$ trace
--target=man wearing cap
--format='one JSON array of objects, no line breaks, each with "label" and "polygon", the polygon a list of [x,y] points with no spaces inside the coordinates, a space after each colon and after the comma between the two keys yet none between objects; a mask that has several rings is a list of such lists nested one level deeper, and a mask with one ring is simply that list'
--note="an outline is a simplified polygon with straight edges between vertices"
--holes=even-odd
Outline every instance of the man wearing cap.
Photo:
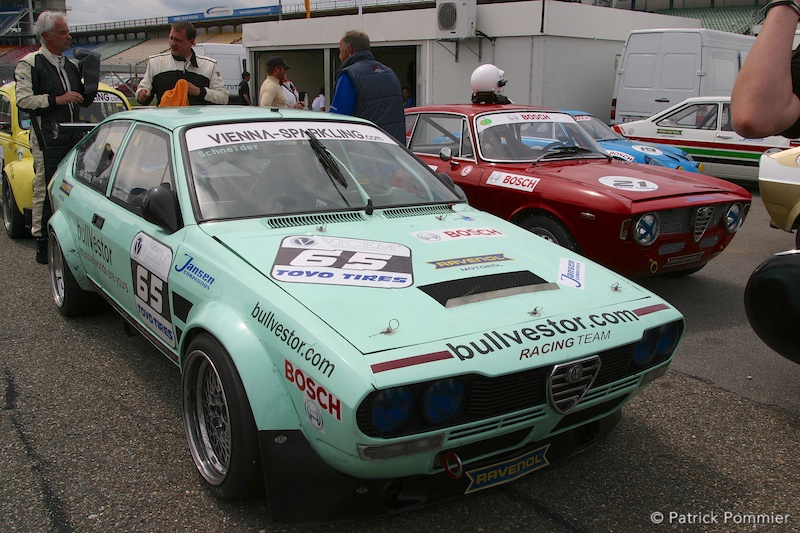
[{"label": "man wearing cap", "polygon": [[267,77],[261,85],[259,93],[259,106],[268,107],[276,107],[283,108],[287,107],[286,99],[282,88],[281,83],[286,76],[286,71],[290,68],[285,62],[282,57],[276,56],[272,56],[267,61]]}]

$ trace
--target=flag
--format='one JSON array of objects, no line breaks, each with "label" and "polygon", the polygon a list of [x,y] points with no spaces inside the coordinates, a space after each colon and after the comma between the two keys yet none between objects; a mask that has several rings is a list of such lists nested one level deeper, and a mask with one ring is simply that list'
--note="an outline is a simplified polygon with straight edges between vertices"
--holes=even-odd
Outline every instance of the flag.
[{"label": "flag", "polygon": [[306,18],[311,18],[310,1],[311,0],[304,0],[306,13]]}]

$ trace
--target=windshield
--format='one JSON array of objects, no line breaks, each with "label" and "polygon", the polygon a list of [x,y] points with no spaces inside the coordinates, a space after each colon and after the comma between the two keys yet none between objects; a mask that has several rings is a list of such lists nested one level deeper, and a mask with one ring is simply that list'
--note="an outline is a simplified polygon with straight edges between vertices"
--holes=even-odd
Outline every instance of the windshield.
[{"label": "windshield", "polygon": [[580,126],[596,141],[617,140],[624,139],[624,137],[615,131],[609,126],[596,117],[589,115],[574,115],[573,117]]},{"label": "windshield", "polygon": [[[518,111],[481,114],[475,117],[475,127],[479,143],[479,149],[484,159],[492,161],[501,161],[530,162],[545,157],[552,157],[560,159],[569,158],[606,157],[606,153],[597,144],[576,122],[572,117],[565,113],[538,111]],[[565,146],[571,150],[564,150]]]},{"label": "windshield", "polygon": [[283,122],[236,123],[196,127],[187,131],[185,136],[192,183],[201,220],[227,219],[352,210],[434,204],[457,203],[461,201],[431,170],[380,130],[368,125],[326,122]]}]

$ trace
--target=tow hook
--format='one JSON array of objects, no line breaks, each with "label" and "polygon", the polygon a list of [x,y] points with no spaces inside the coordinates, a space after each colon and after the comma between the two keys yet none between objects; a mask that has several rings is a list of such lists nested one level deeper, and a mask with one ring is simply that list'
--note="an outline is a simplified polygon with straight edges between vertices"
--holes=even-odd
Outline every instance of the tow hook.
[{"label": "tow hook", "polygon": [[656,273],[659,267],[657,262],[656,261],[651,259],[649,264],[651,273],[654,274]]},{"label": "tow hook", "polygon": [[447,452],[441,457],[440,464],[447,474],[447,475],[453,479],[459,479],[463,473],[463,468],[462,461],[454,451]]}]

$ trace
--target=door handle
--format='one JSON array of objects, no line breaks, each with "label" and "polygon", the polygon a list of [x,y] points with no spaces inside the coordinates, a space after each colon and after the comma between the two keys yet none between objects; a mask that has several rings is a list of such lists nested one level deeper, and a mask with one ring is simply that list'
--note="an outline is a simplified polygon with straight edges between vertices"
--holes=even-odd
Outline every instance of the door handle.
[{"label": "door handle", "polygon": [[101,216],[96,213],[94,213],[92,219],[92,224],[98,228],[98,229],[102,229],[103,225],[104,225],[105,219]]},{"label": "door handle", "polygon": [[667,98],[659,98],[654,100],[656,101],[654,102],[663,103],[668,103],[671,101]]},{"label": "door handle", "polygon": [[719,138],[726,139],[731,139],[732,137],[732,135],[724,134],[717,134],[718,139]]}]

